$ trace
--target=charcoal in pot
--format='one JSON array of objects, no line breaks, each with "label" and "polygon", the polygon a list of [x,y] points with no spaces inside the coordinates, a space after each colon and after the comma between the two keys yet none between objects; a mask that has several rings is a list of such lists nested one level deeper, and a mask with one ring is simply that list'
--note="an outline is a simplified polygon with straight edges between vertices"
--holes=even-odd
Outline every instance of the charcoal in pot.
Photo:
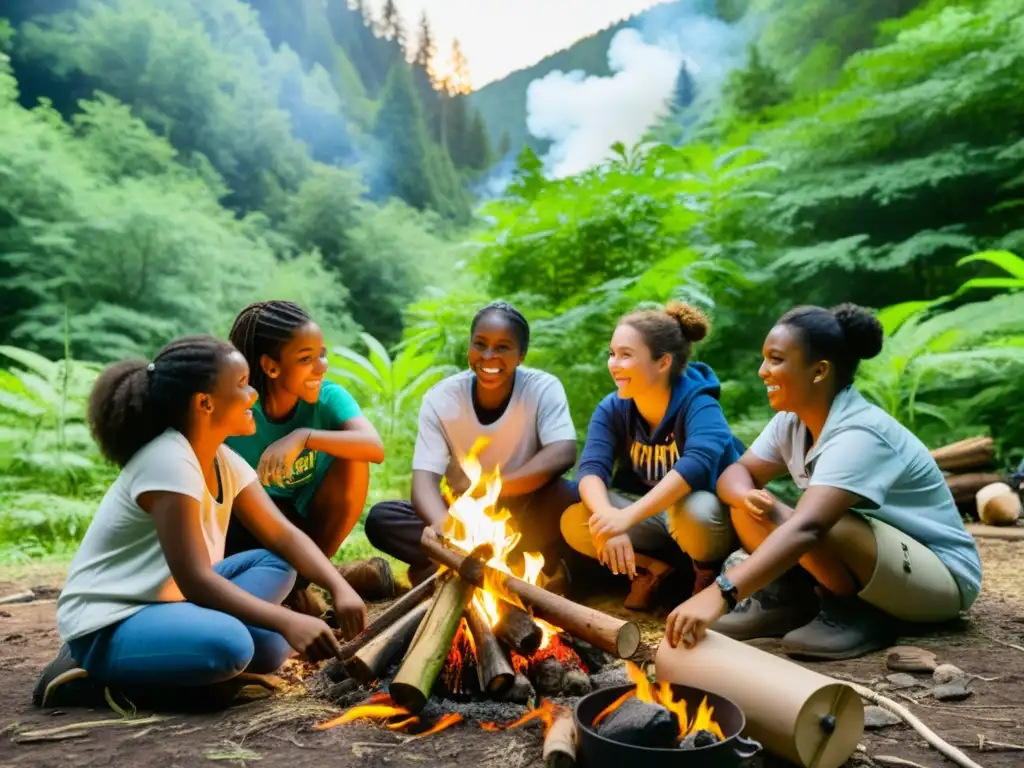
[{"label": "charcoal in pot", "polygon": [[641,701],[635,697],[631,697],[598,724],[597,732],[601,736],[620,743],[653,748],[670,748],[676,745],[678,737],[678,723],[675,715],[662,706]]},{"label": "charcoal in pot", "polygon": [[701,730],[694,733],[690,734],[680,742],[679,748],[683,750],[701,748],[713,745],[720,742],[718,736],[711,732],[706,730]]}]

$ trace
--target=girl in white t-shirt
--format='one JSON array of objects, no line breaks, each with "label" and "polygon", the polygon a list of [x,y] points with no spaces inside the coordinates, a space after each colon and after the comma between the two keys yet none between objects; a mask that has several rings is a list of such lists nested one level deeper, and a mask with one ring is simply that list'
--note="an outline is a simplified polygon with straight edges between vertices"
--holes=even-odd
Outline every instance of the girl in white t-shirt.
[{"label": "girl in white t-shirt", "polygon": [[[298,573],[329,591],[345,638],[354,637],[365,625],[365,605],[313,542],[282,515],[245,461],[222,443],[228,436],[249,434],[255,428],[251,409],[256,400],[245,358],[230,344],[206,335],[172,341],[151,361],[123,361],[109,366],[96,381],[88,405],[89,426],[103,454],[122,469],[103,499],[72,562],[56,610],[62,645],[58,657],[45,668],[32,695],[37,707],[90,702],[104,686],[161,695],[200,690],[204,701],[236,692],[245,673],[260,674],[275,671],[293,649],[316,661],[338,653],[338,640],[323,620],[280,607]],[[225,535],[232,512],[237,515],[266,547],[224,558]]]}]

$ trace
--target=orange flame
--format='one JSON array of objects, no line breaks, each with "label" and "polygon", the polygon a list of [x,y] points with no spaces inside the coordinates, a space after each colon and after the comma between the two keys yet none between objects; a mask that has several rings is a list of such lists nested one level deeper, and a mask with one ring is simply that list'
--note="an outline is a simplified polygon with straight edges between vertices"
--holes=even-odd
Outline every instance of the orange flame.
[{"label": "orange flame", "polygon": [[[491,544],[494,553],[486,564],[496,571],[518,578],[538,586],[545,560],[540,553],[524,553],[523,575],[514,574],[506,560],[519,543],[522,534],[510,527],[511,513],[507,508],[497,508],[502,486],[500,470],[496,468],[492,474],[485,477],[478,456],[490,441],[486,438],[478,438],[460,465],[469,482],[469,486],[463,494],[455,497],[445,485],[443,492],[449,507],[449,520],[443,533],[454,545],[468,552],[483,544]],[[480,589],[475,592],[473,600],[486,616],[489,625],[493,628],[499,622],[499,596],[490,589]],[[542,648],[559,629],[537,619],[543,633]]]},{"label": "orange flame", "polygon": [[[384,720],[401,716],[401,720],[384,724],[387,729],[404,731],[420,722],[420,718],[394,702],[388,694],[375,694],[368,699],[366,703],[352,707],[336,718],[313,726],[314,730],[325,730],[357,720]],[[463,720],[462,716],[452,712],[441,717],[427,730],[414,736],[414,739],[423,738],[448,728]]]},{"label": "orange flame", "polygon": [[724,740],[725,736],[719,724],[713,718],[714,708],[708,705],[706,695],[702,700],[697,712],[691,721],[687,718],[687,703],[685,699],[676,700],[672,691],[671,684],[666,681],[660,682],[655,688],[640,668],[627,661],[626,666],[628,677],[636,686],[634,690],[628,691],[599,713],[592,722],[592,726],[597,726],[602,720],[621,706],[625,701],[634,696],[644,702],[661,705],[676,715],[679,726],[679,741],[702,730],[708,731],[713,734],[720,740]]},{"label": "orange flame", "polygon": [[559,716],[568,714],[569,710],[564,707],[555,704],[550,699],[543,699],[539,706],[526,712],[523,716],[512,722],[504,725],[484,721],[479,724],[482,729],[489,732],[498,732],[519,727],[539,718],[544,726],[544,734],[546,735],[555,719]]},{"label": "orange flame", "polygon": [[456,713],[450,713],[442,716],[430,729],[416,735],[413,739],[425,738],[444,730],[462,721],[463,715]]}]

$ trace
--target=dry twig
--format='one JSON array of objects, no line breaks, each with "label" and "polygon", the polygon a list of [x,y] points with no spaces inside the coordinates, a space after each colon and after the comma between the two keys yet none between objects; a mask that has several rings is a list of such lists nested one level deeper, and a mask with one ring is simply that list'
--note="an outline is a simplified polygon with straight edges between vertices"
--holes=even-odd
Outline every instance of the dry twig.
[{"label": "dry twig", "polygon": [[848,683],[852,689],[862,697],[897,714],[933,747],[944,756],[962,768],[983,768],[959,749],[945,741],[926,726],[912,713],[904,706],[865,687],[855,683]]},{"label": "dry twig", "polygon": [[931,704],[927,704],[899,691],[893,691],[894,694],[911,702],[919,706],[923,707],[957,714],[962,717],[987,722],[1003,724],[1016,725],[1018,721],[1010,718],[992,718],[970,713],[967,705],[956,707],[943,706]]},{"label": "dry twig", "polygon": [[995,741],[987,739],[983,734],[978,734],[978,745],[979,751],[986,751],[986,747],[993,751],[1024,751],[1024,745],[1020,745]]},{"label": "dry twig", "polygon": [[1024,647],[993,637],[985,633],[978,633],[987,639],[998,644],[1014,649],[1021,652],[1024,652]]}]

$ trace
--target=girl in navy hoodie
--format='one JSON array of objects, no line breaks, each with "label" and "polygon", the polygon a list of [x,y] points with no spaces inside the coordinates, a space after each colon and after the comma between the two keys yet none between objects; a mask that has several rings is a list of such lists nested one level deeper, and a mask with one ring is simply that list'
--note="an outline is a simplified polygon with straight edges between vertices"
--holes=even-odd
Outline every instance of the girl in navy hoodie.
[{"label": "girl in navy hoodie", "polygon": [[568,508],[561,519],[562,536],[577,552],[598,559],[614,573],[629,576],[633,585],[625,607],[641,609],[649,605],[660,582],[680,560],[680,551],[688,555],[695,573],[694,594],[712,583],[736,542],[728,511],[714,493],[719,475],[740,456],[745,447],[732,434],[719,403],[720,385],[713,371],[704,363],[688,364],[692,345],[707,336],[711,325],[701,310],[674,300],[662,309],[637,311],[621,317],[610,343],[608,367],[617,389],[602,400],[592,416],[578,472],[581,503]]}]

